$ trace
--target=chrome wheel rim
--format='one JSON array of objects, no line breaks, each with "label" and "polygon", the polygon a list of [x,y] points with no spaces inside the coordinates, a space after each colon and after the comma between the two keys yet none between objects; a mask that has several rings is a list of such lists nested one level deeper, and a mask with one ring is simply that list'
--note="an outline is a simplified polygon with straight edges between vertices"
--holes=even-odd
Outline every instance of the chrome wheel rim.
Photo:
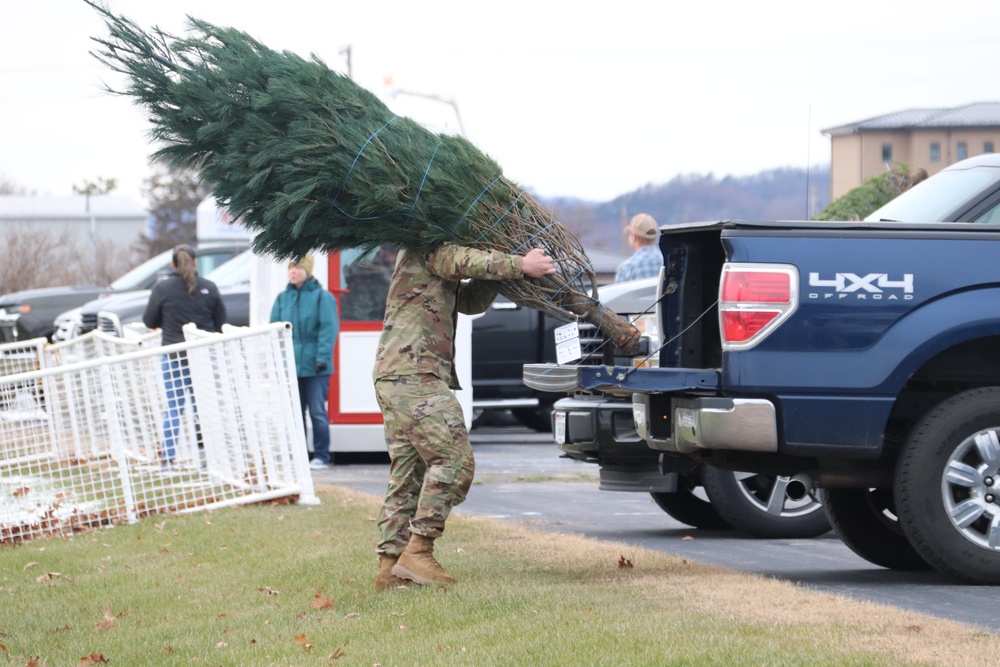
[{"label": "chrome wheel rim", "polygon": [[748,472],[733,472],[741,493],[760,511],[773,516],[788,517],[804,516],[821,509],[822,505],[811,493],[812,483],[808,476],[801,474],[793,476],[773,476],[756,474]]},{"label": "chrome wheel rim", "polygon": [[1000,438],[996,427],[977,432],[961,442],[951,454],[945,467],[941,488],[945,511],[954,528],[964,537],[978,546],[1000,552]]}]

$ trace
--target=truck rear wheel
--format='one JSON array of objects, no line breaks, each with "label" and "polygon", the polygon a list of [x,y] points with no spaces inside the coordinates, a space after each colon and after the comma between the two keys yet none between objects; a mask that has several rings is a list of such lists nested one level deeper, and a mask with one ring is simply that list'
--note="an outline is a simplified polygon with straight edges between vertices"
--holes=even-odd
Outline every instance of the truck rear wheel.
[{"label": "truck rear wheel", "polygon": [[967,582],[977,584],[1000,584],[1000,387],[986,387],[966,391],[943,402],[929,412],[913,430],[897,464],[895,497],[902,529],[917,552],[937,570]]},{"label": "truck rear wheel", "polygon": [[878,566],[901,571],[927,570],[929,566],[911,546],[899,525],[891,491],[884,489],[837,488],[823,490],[823,500],[827,516],[834,530],[849,549],[862,558]]},{"label": "truck rear wheel", "polygon": [[696,478],[688,475],[678,475],[677,492],[654,492],[650,494],[655,503],[667,514],[681,523],[695,528],[709,530],[724,530],[732,528],[716,511],[708,501],[701,498],[695,494],[695,490],[698,485]]},{"label": "truck rear wheel", "polygon": [[830,524],[823,511],[822,503],[812,495],[812,481],[802,474],[793,477],[756,474],[724,470],[710,466],[703,466],[701,475],[708,497],[716,511],[732,526],[737,529],[759,538],[811,538],[830,531]]}]

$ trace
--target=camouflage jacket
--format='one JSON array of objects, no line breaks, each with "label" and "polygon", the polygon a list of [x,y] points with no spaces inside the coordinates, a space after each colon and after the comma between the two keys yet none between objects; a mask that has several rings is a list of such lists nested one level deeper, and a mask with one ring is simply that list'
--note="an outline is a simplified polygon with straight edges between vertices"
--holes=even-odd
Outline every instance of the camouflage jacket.
[{"label": "camouflage jacket", "polygon": [[432,374],[447,382],[452,389],[460,388],[454,364],[457,313],[474,314],[482,312],[491,304],[497,293],[496,281],[522,278],[521,257],[444,243],[426,256],[419,256],[403,251],[399,255],[388,293],[382,333],[378,345],[373,376],[374,380],[418,374]]}]

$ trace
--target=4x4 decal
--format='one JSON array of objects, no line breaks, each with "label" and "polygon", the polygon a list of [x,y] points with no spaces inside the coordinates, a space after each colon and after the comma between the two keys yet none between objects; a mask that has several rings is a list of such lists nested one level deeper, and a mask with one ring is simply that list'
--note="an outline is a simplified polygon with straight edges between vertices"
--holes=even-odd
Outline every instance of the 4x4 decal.
[{"label": "4x4 decal", "polygon": [[843,299],[847,298],[881,300],[913,300],[914,284],[914,274],[903,274],[901,280],[891,280],[889,274],[881,273],[871,273],[863,275],[848,272],[836,273],[834,279],[821,279],[819,272],[810,272],[808,285],[812,288],[833,288],[832,291],[807,292],[807,299]]}]

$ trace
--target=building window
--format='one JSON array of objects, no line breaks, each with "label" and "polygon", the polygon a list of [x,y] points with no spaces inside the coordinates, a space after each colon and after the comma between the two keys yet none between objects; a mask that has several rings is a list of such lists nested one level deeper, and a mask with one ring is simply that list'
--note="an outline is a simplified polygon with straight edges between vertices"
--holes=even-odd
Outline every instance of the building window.
[{"label": "building window", "polygon": [[892,161],[892,143],[883,143],[882,146],[882,161],[887,163]]},{"label": "building window", "polygon": [[994,141],[985,141],[984,143],[983,152],[986,153],[994,153]]},{"label": "building window", "polygon": [[958,160],[965,160],[968,156],[968,148],[966,142],[958,142],[956,147],[957,157]]},{"label": "building window", "polygon": [[930,143],[930,161],[933,163],[940,162],[941,156],[940,143],[936,142]]}]

